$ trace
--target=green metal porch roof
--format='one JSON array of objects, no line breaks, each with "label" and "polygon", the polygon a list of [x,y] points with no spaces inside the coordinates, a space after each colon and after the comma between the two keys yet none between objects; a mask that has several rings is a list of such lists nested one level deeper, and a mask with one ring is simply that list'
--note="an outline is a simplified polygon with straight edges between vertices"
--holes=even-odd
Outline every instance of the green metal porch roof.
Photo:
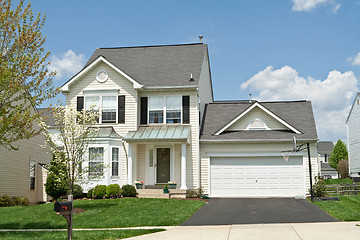
[{"label": "green metal porch roof", "polygon": [[182,141],[187,141],[189,137],[190,131],[190,126],[178,125],[174,126],[164,125],[162,126],[155,126],[139,127],[137,131],[132,131],[128,132],[124,139],[127,141],[157,141],[170,140],[177,141],[175,140]]}]

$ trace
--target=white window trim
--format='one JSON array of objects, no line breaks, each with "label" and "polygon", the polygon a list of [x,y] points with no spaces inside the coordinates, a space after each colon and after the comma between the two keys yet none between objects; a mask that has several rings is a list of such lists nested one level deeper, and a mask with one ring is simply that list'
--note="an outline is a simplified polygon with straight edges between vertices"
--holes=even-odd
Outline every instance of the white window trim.
[{"label": "white window trim", "polygon": [[[84,110],[88,110],[86,108],[86,98],[93,97],[99,97],[99,100],[101,105],[99,108],[99,122],[96,124],[117,124],[118,122],[118,91],[116,91],[116,93],[113,91],[87,91],[84,95]],[[114,96],[116,100],[115,112],[116,112],[115,116],[116,118],[115,122],[107,122],[103,123],[102,120],[102,116],[103,106],[102,97],[104,97],[105,96]]]},{"label": "white window trim", "polygon": [[[111,177],[113,178],[120,177],[120,149],[121,148],[112,146],[111,149]],[[115,177],[113,174],[113,168],[112,164],[113,162],[117,162],[118,164],[117,174]],[[113,149],[116,148],[118,149],[118,157],[117,161],[113,161]]]},{"label": "white window trim", "polygon": [[[162,124],[183,124],[183,108],[182,99],[182,95],[167,95],[163,96],[148,96],[148,103],[147,114],[148,124],[157,124],[155,125]],[[180,122],[178,123],[167,123],[166,112],[167,111],[166,104],[166,98],[169,97],[179,97],[181,102],[180,109]],[[151,109],[153,111],[158,111],[162,110],[163,112],[163,122],[161,123],[150,123],[150,104],[149,105],[150,99],[153,97],[162,97],[163,99],[163,105],[162,109]]]},{"label": "white window trim", "polygon": [[[91,178],[97,177],[95,178],[101,178],[105,177],[105,173],[106,169],[105,170],[106,164],[106,154],[107,148],[105,146],[101,145],[92,145],[88,146],[88,162],[87,160],[85,164],[88,166],[85,166],[89,169],[88,174]],[[97,174],[95,175],[91,174],[90,169],[90,162],[94,162],[96,161],[91,161],[90,156],[90,148],[103,148],[103,163],[102,161],[103,167],[103,171],[101,176],[101,174]]]},{"label": "white window trim", "polygon": [[[30,158],[29,161],[29,190],[31,191],[35,191],[36,189],[36,178],[37,170],[36,172],[37,160],[34,158]],[[34,185],[34,189],[31,189],[31,178],[33,177],[35,178]],[[31,165],[34,164],[34,176],[31,176]]]}]

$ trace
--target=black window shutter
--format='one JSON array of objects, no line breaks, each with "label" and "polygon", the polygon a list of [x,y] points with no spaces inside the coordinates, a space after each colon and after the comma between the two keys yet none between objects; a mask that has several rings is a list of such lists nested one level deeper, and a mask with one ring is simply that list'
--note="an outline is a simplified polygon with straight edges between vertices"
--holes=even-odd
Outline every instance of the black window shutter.
[{"label": "black window shutter", "polygon": [[82,96],[78,96],[77,99],[77,111],[83,111],[84,107],[84,97]]},{"label": "black window shutter", "polygon": [[118,123],[125,123],[125,95],[121,95],[119,96],[118,97]]},{"label": "black window shutter", "polygon": [[141,117],[140,115],[140,124],[147,124],[147,116],[148,102],[148,98],[146,97],[141,97],[140,108],[141,108],[140,113]]},{"label": "black window shutter", "polygon": [[182,100],[183,116],[183,123],[186,124],[190,123],[190,117],[189,115],[190,111],[189,113],[190,108],[189,107],[190,104],[189,100],[189,96],[182,96]]}]

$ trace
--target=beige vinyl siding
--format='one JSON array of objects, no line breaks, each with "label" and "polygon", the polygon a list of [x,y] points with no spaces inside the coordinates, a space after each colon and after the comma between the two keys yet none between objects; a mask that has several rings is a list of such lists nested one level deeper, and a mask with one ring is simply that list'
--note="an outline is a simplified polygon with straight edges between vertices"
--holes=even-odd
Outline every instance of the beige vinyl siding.
[{"label": "beige vinyl siding", "polygon": [[48,200],[48,198],[46,194],[44,185],[46,182],[46,181],[48,174],[48,170],[47,170],[42,167],[38,165],[37,168],[37,173],[36,177],[37,181],[36,185],[37,191],[37,201],[40,202],[47,202]]},{"label": "beige vinyl siding", "polygon": [[[208,194],[209,192],[209,179],[210,158],[207,154],[214,153],[257,153],[261,152],[266,153],[276,153],[280,154],[283,150],[292,149],[292,143],[288,142],[276,143],[222,143],[221,141],[214,143],[209,143],[201,142],[201,154],[200,152],[201,159],[201,185],[204,189],[205,193]],[[310,147],[312,169],[313,181],[314,182],[319,168],[317,159],[316,142],[311,142]],[[309,170],[308,165],[307,150],[301,152],[305,155],[303,155],[303,160],[305,183],[305,189],[307,195],[309,187],[310,189]],[[298,144],[302,144],[299,141]]]},{"label": "beige vinyl siding", "polygon": [[250,123],[256,119],[259,119],[264,123],[272,130],[289,130],[286,126],[282,124],[277,120],[275,119],[270,115],[262,110],[258,107],[255,107],[236,122],[233,124],[227,129],[224,131],[229,131],[244,130],[247,128]]},{"label": "beige vinyl siding", "polygon": [[137,151],[136,172],[136,180],[139,181],[145,181],[146,173],[146,145],[144,144],[138,144],[137,147]]},{"label": "beige vinyl siding", "polygon": [[35,181],[35,190],[30,190],[30,159],[36,159],[36,163],[41,163],[47,164],[50,163],[51,155],[39,145],[44,145],[45,141],[45,137],[41,134],[28,140],[21,140],[15,143],[15,146],[20,149],[16,151],[10,151],[2,147],[0,149],[0,195],[5,194],[12,196],[19,196],[21,195],[27,197],[31,203],[35,203],[43,200],[42,196],[39,200],[40,192],[44,192],[44,187],[40,183],[41,174],[40,167],[36,164]]}]

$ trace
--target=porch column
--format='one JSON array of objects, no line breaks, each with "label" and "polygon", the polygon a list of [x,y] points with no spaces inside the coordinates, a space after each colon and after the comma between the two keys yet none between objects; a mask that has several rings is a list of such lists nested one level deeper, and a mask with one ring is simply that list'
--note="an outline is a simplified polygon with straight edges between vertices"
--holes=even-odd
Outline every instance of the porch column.
[{"label": "porch column", "polygon": [[186,143],[182,143],[181,160],[181,185],[180,189],[187,189],[186,182]]},{"label": "porch column", "polygon": [[128,172],[128,184],[131,185],[132,185],[132,167],[133,169],[132,164],[132,143],[128,143],[128,170],[127,168]]}]

